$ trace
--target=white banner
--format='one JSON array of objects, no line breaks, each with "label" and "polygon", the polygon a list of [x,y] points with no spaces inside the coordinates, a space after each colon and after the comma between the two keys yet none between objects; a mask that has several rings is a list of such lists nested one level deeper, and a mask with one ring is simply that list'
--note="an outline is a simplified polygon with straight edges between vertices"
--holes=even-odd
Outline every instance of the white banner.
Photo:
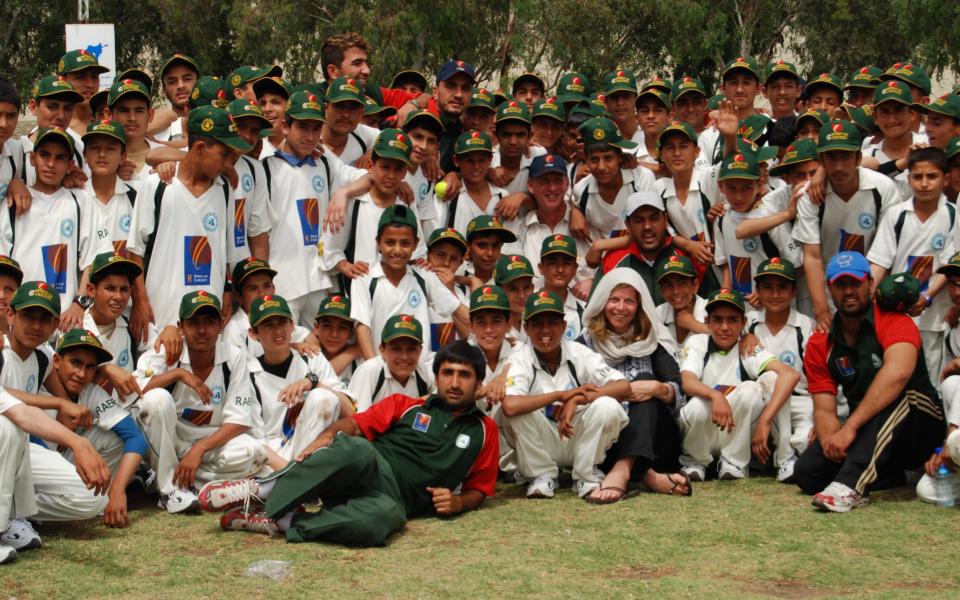
[{"label": "white banner", "polygon": [[107,67],[111,70],[100,75],[100,89],[108,88],[112,82],[116,72],[116,51],[113,24],[65,24],[66,36],[66,46],[65,51],[84,49],[97,58],[98,64]]}]

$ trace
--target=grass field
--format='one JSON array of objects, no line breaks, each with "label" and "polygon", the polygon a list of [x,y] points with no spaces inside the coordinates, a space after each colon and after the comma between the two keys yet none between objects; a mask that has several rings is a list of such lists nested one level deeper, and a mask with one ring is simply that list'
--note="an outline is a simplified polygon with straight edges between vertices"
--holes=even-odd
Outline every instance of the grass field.
[{"label": "grass field", "polygon": [[[43,526],[44,549],[22,553],[16,564],[0,567],[0,598],[205,598],[422,597],[508,598],[525,596],[614,598],[656,596],[702,598],[825,598],[829,597],[956,598],[960,584],[960,513],[923,504],[906,488],[873,494],[874,503],[847,515],[817,514],[795,487],[778,484],[767,478],[741,482],[712,482],[698,485],[692,499],[640,494],[614,506],[592,506],[564,490],[553,500],[526,500],[516,486],[500,486],[497,497],[479,511],[448,520],[422,519],[413,521],[384,548],[358,550],[318,544],[293,544],[259,535],[219,531],[217,518],[210,515],[172,517],[151,507],[146,499],[138,500],[131,528],[110,531],[100,524]],[[281,582],[243,576],[248,564],[259,559],[292,560],[290,576]]]}]

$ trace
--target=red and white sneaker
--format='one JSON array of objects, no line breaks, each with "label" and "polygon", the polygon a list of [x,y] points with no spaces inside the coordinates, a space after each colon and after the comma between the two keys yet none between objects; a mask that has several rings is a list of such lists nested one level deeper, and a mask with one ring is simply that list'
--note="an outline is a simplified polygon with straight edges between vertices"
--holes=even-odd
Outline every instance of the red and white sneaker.
[{"label": "red and white sneaker", "polygon": [[259,483],[254,477],[236,480],[224,480],[208,482],[199,492],[199,501],[201,509],[208,512],[220,512],[243,506],[246,511],[252,502],[263,504],[262,501],[257,495],[259,491]]},{"label": "red and white sneaker", "polygon": [[839,482],[832,482],[822,491],[814,495],[812,499],[812,504],[820,510],[824,512],[829,512],[844,513],[849,512],[855,508],[865,505],[868,501],[868,496],[860,494],[853,489]]},{"label": "red and white sneaker", "polygon": [[250,512],[246,512],[238,508],[227,512],[220,518],[220,527],[225,530],[242,531],[265,534],[271,536],[279,535],[281,532],[275,520],[267,516],[266,512],[262,511]]}]

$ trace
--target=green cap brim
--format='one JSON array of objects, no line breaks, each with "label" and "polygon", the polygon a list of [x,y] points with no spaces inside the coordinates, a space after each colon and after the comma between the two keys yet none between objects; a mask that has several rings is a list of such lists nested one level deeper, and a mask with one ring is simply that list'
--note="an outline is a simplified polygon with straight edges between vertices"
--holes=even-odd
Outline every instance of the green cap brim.
[{"label": "green cap brim", "polygon": [[125,275],[131,278],[135,278],[142,274],[143,270],[139,265],[134,262],[124,258],[109,263],[99,270],[95,272],[91,271],[89,275],[90,281],[94,283],[109,275],[116,274]]},{"label": "green cap brim", "polygon": [[72,90],[59,90],[52,93],[40,94],[34,99],[36,100],[63,97],[61,98],[66,101],[71,101],[76,104],[84,101],[83,95],[76,91],[71,89]]},{"label": "green cap brim", "polygon": [[81,139],[85,144],[90,138],[101,137],[106,137],[118,141],[122,144],[126,145],[126,140],[122,138],[115,134],[104,131],[94,131],[92,132],[87,132],[81,135]]},{"label": "green cap brim", "polygon": [[796,282],[796,277],[791,277],[785,273],[767,272],[760,273],[758,272],[753,278],[754,281],[758,281],[760,279],[764,277],[777,277],[785,279],[792,282]]},{"label": "green cap brim", "polygon": [[523,314],[523,322],[525,322],[536,316],[540,314],[547,313],[551,313],[558,314],[565,317],[565,313],[562,307],[558,308],[551,306],[545,306],[547,307],[535,308],[528,313]]},{"label": "green cap brim", "polygon": [[590,98],[584,95],[580,94],[568,94],[564,95],[559,95],[557,99],[561,104],[565,104],[571,102],[589,102]]},{"label": "green cap brim", "polygon": [[817,152],[820,154],[832,151],[847,151],[858,152],[861,150],[861,146],[847,143],[837,142],[832,142],[818,148]]},{"label": "green cap brim", "polygon": [[220,137],[212,137],[217,141],[229,147],[242,153],[246,153],[254,147],[238,136],[232,136],[228,137],[222,136]]},{"label": "green cap brim", "polygon": [[705,310],[710,311],[711,307],[722,304],[727,305],[733,307],[744,314],[746,310],[744,305],[742,306],[735,302],[730,300],[724,299],[713,299],[715,300],[708,301],[705,307]]},{"label": "green cap brim", "polygon": [[454,153],[456,156],[460,156],[476,152],[484,152],[489,154],[493,154],[493,150],[491,148],[481,147],[468,147]]},{"label": "green cap brim", "polygon": [[216,313],[222,317],[222,312],[215,304],[209,303],[198,303],[193,305],[186,311],[180,314],[179,317],[181,320],[190,318],[196,315],[199,311],[208,309]]},{"label": "green cap brim", "polygon": [[112,361],[113,355],[103,347],[99,347],[85,342],[79,342],[62,346],[57,348],[57,353],[61,355],[64,351],[80,349],[85,349],[91,351],[96,355],[98,365]]},{"label": "green cap brim", "polygon": [[407,338],[411,339],[420,344],[424,343],[423,342],[422,337],[418,337],[413,333],[408,332],[404,331],[393,333],[381,339],[381,343],[384,344],[402,338]]},{"label": "green cap brim", "polygon": [[277,316],[285,318],[292,319],[292,315],[289,311],[285,310],[281,307],[267,309],[260,313],[255,321],[251,320],[249,325],[254,328],[265,321],[266,319]]},{"label": "green cap brim", "polygon": [[813,161],[818,159],[815,156],[801,160],[781,163],[770,169],[769,173],[774,176],[779,176],[785,174],[795,165]]},{"label": "green cap brim", "polygon": [[468,243],[474,237],[479,234],[486,233],[494,233],[498,234],[504,243],[512,243],[518,240],[517,236],[513,232],[506,228],[488,227],[480,227],[482,228],[477,228],[469,232],[466,237]]},{"label": "green cap brim", "polygon": [[375,150],[372,154],[382,159],[391,159],[400,161],[409,167],[413,166],[409,157],[401,152],[381,149],[379,150]]}]

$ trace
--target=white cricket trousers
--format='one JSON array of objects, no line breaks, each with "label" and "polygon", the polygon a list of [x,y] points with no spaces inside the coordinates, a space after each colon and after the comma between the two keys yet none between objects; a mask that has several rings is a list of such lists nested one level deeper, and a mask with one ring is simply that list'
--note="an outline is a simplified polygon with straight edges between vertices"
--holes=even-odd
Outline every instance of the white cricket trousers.
[{"label": "white cricket trousers", "polygon": [[[187,453],[195,441],[181,438],[178,430],[175,403],[168,391],[159,388],[147,391],[138,402],[139,410],[138,419],[150,445],[149,456],[151,465],[156,472],[158,489],[161,494],[171,494],[176,488],[172,480],[180,458]],[[219,479],[238,479],[257,473],[266,461],[266,455],[262,441],[246,433],[233,438],[221,447],[204,454],[193,485],[199,488],[204,483]]]},{"label": "white cricket trousers", "polygon": [[27,434],[6,417],[0,415],[0,532],[5,531],[13,518],[24,518],[32,516],[37,512],[30,468]]},{"label": "white cricket trousers", "polygon": [[293,434],[289,439],[284,440],[282,432],[278,435],[268,435],[267,445],[285,459],[292,460],[304,450],[328,427],[335,421],[340,418],[340,398],[330,389],[319,388],[310,391],[304,401],[303,406],[297,418]]},{"label": "white cricket trousers", "polygon": [[[751,457],[751,439],[755,423],[769,400],[776,381],[776,373],[768,372],[761,375],[757,381],[744,381],[726,396],[732,410],[734,426],[732,431],[721,431],[712,421],[712,402],[696,397],[690,398],[680,411],[678,421],[683,439],[683,454],[680,458],[681,463],[687,465],[695,464],[707,467],[718,455],[732,465],[746,471]],[[771,430],[775,443],[774,463],[778,466],[796,454],[791,444],[791,407],[785,404],[777,414],[771,425]]]},{"label": "white cricket trousers", "polygon": [[558,477],[560,467],[571,467],[574,482],[602,482],[602,474],[597,474],[595,467],[604,460],[606,452],[618,438],[620,432],[628,423],[627,414],[618,401],[611,397],[601,396],[589,404],[579,407],[572,421],[574,432],[572,438],[561,438],[556,423],[548,418],[543,410],[537,410],[521,415],[503,417],[507,437],[513,440],[519,474],[528,480],[543,476]]}]

